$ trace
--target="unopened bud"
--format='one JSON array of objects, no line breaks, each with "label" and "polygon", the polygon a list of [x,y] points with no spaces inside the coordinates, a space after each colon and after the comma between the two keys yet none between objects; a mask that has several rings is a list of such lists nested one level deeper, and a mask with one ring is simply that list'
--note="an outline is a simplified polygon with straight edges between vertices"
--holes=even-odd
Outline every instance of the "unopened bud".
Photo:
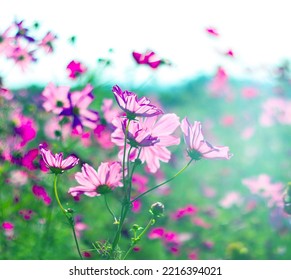
[{"label": "unopened bud", "polygon": [[150,209],[150,212],[156,217],[161,217],[163,215],[164,211],[164,206],[161,202],[157,202],[153,204],[152,205]]}]

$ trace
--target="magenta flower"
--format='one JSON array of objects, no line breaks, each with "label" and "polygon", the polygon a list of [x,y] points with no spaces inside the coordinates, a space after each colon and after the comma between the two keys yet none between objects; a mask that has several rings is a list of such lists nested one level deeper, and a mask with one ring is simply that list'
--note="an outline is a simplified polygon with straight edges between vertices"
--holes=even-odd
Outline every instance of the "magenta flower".
[{"label": "magenta flower", "polygon": [[132,52],[133,57],[138,64],[145,64],[154,69],[158,68],[159,66],[162,62],[163,61],[159,58],[157,56],[154,51],[147,51],[143,54],[138,52],[133,51],[135,52]]},{"label": "magenta flower", "polygon": [[44,200],[42,201],[47,205],[49,205],[51,202],[51,198],[44,187],[36,185],[35,184],[32,188],[32,192],[34,196],[38,199]]},{"label": "magenta flower", "polygon": [[[137,123],[136,121],[130,123],[129,128],[129,140],[127,146],[127,151],[131,144],[132,152],[130,156],[130,160],[136,160],[138,149],[142,149],[139,157],[142,162],[146,162],[150,172],[154,173],[160,168],[160,161],[167,162],[171,159],[171,153],[167,148],[168,146],[177,145],[181,142],[179,138],[171,135],[180,124],[179,117],[174,114],[166,114],[159,118],[156,116],[149,118],[139,119]],[[124,146],[124,126],[120,120],[121,119],[115,119],[113,123],[117,128],[112,134],[112,142],[121,147],[119,154],[119,158],[122,158]]]},{"label": "magenta flower", "polygon": [[69,72],[69,76],[71,79],[75,79],[83,73],[87,71],[87,68],[80,62],[73,60],[67,65],[67,69]]},{"label": "magenta flower", "polygon": [[189,156],[194,160],[198,160],[202,158],[214,159],[218,158],[223,159],[230,159],[232,155],[229,152],[229,148],[225,146],[212,146],[209,142],[205,141],[202,133],[201,123],[197,121],[194,122],[193,127],[189,122],[187,118],[183,118],[181,125],[181,128],[184,135],[184,139],[186,143]]},{"label": "magenta flower", "polygon": [[122,91],[119,86],[115,85],[112,90],[115,96],[117,102],[121,109],[127,114],[127,118],[129,119],[133,119],[138,116],[146,117],[150,117],[158,115],[163,113],[163,111],[155,106],[150,104],[150,100],[145,97],[143,97],[139,99],[135,93],[127,91],[128,90]]},{"label": "magenta flower", "polygon": [[14,228],[14,224],[8,221],[4,221],[2,224],[2,228],[7,231],[15,229]]},{"label": "magenta flower", "polygon": [[41,143],[39,146],[40,152],[45,163],[45,164],[53,173],[58,174],[62,173],[66,170],[73,168],[74,166],[78,164],[79,160],[76,156],[72,154],[70,155],[65,159],[63,159],[63,153],[61,153],[53,155],[51,151],[46,149]]},{"label": "magenta flower", "polygon": [[20,146],[23,147],[29,142],[35,139],[37,133],[36,124],[34,120],[21,114],[20,112],[15,112],[12,117],[15,124],[14,132],[21,138]]},{"label": "magenta flower", "polygon": [[212,36],[217,37],[219,36],[219,34],[216,29],[217,28],[210,27],[208,28],[205,29],[205,30],[208,34]]},{"label": "magenta flower", "polygon": [[56,114],[60,114],[64,108],[69,106],[69,102],[68,95],[70,88],[67,86],[62,86],[56,87],[53,83],[49,83],[43,91],[41,95],[45,98],[45,102],[43,104],[44,109],[48,112],[52,112]]},{"label": "magenta flower", "polygon": [[96,111],[88,109],[88,107],[91,103],[93,101],[94,97],[92,93],[93,87],[89,84],[81,91],[76,91],[68,94],[69,103],[69,107],[63,109],[59,116],[73,117],[73,122],[72,127],[80,132],[81,132],[84,126],[94,129],[97,127],[97,123],[99,119],[99,115]]},{"label": "magenta flower", "polygon": [[70,188],[68,192],[73,196],[78,196],[76,195],[84,194],[91,197],[98,196],[105,194],[112,191],[117,187],[122,187],[122,170],[120,162],[113,162],[111,163],[107,162],[105,163],[101,163],[97,171],[92,167],[89,164],[85,163],[82,168],[82,172],[76,173],[75,178],[80,185],[75,187]]}]

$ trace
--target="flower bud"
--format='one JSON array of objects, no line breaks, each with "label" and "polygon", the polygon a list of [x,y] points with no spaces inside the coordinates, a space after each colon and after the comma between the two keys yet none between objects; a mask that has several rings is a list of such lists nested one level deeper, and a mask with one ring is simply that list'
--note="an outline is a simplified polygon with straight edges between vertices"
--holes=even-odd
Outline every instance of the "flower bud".
[{"label": "flower bud", "polygon": [[163,215],[164,211],[164,206],[161,202],[157,202],[153,204],[152,205],[150,209],[150,213],[156,217],[161,217]]}]

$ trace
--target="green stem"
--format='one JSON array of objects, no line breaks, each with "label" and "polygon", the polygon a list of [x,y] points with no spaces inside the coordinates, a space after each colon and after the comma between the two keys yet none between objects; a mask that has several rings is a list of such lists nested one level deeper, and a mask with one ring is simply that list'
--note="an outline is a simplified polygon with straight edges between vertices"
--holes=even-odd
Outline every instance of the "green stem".
[{"label": "green stem", "polygon": [[59,198],[57,188],[57,182],[58,176],[59,175],[55,174],[54,181],[54,193],[59,206],[66,217],[67,217],[67,212],[62,205]]},{"label": "green stem", "polygon": [[59,175],[55,174],[54,181],[54,190],[55,196],[59,206],[61,209],[63,213],[66,217],[72,229],[75,242],[77,249],[78,252],[81,260],[83,259],[79,246],[75,231],[75,224],[74,220],[73,213],[69,212],[63,207],[60,201],[57,190],[57,180],[58,176]]},{"label": "green stem", "polygon": [[186,170],[188,166],[192,163],[193,159],[191,159],[181,170],[177,172],[174,176],[167,180],[148,190],[138,196],[129,202],[132,203],[138,199],[139,199],[148,193],[171,181],[174,179],[184,171]]},{"label": "green stem", "polygon": [[123,259],[124,260],[125,260],[134,247],[140,240],[142,237],[155,222],[155,220],[156,219],[152,218],[144,229],[138,236],[134,238],[134,240],[131,245],[127,252],[126,253]]},{"label": "green stem", "polygon": [[[122,169],[123,177],[123,186],[125,189],[126,185],[126,181],[125,170],[125,166],[126,152],[127,140],[129,125],[131,120],[128,120],[128,122],[126,126],[125,133],[124,143],[123,160],[122,165],[123,171]],[[126,193],[126,190],[125,191]]]},{"label": "green stem", "polygon": [[67,217],[69,222],[70,222],[71,227],[73,232],[75,242],[79,256],[82,261],[83,259],[79,246],[75,230],[75,226],[74,221],[72,216],[72,222],[71,219],[68,217]]},{"label": "green stem", "polygon": [[107,194],[104,195],[105,204],[108,210],[113,218],[115,223],[117,222],[116,216],[115,215],[111,209],[108,203],[107,198]]},{"label": "green stem", "polygon": [[[111,250],[110,257],[112,259],[114,255],[115,250],[118,244],[120,238],[121,232],[125,218],[129,209],[129,205],[127,197],[127,182],[125,174],[125,167],[126,151],[127,139],[129,127],[131,121],[129,118],[128,120],[125,131],[124,146],[123,156],[122,167],[123,185],[124,191],[124,201],[123,201],[121,210],[120,219],[117,230],[114,237]],[[127,174],[129,174],[129,170],[128,169]]]},{"label": "green stem", "polygon": [[[134,172],[134,171],[137,166],[136,162],[133,166],[129,179],[129,184],[128,197],[128,201],[132,200],[131,199],[131,195],[132,183],[132,179]],[[141,151],[141,147],[138,152],[138,154],[136,160],[138,160],[140,156]]]}]

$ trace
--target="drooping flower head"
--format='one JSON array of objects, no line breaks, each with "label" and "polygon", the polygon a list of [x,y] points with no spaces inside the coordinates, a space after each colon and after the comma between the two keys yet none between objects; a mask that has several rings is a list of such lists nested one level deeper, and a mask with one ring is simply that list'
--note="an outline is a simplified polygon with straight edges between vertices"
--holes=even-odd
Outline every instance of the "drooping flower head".
[{"label": "drooping flower head", "polygon": [[150,117],[162,114],[163,112],[162,110],[151,104],[150,105],[150,100],[145,97],[143,97],[139,99],[135,93],[127,91],[128,90],[122,91],[119,86],[115,85],[112,90],[115,96],[117,102],[120,107],[126,114],[128,119],[136,119],[134,118],[138,116],[145,117]]},{"label": "drooping flower head", "polygon": [[200,122],[195,121],[193,125],[190,124],[187,118],[184,118],[181,123],[181,128],[184,135],[184,139],[187,146],[187,150],[190,157],[195,160],[198,160],[202,158],[214,159],[218,158],[219,159],[230,159],[232,155],[231,155],[229,151],[229,147],[223,146],[212,146],[211,144],[204,140],[204,137],[202,133],[202,127]]},{"label": "drooping flower head", "polygon": [[108,193],[115,189],[117,187],[122,187],[122,170],[120,162],[113,162],[111,163],[107,162],[105,163],[101,163],[97,171],[92,167],[86,163],[82,166],[82,172],[76,173],[75,178],[80,185],[70,188],[68,192],[73,196],[78,196],[76,195],[84,194],[91,197],[98,196]]},{"label": "drooping flower head", "polygon": [[54,173],[56,174],[60,174],[64,172],[64,171],[72,168],[76,165],[78,164],[79,160],[76,156],[72,154],[68,156],[68,157],[64,159],[63,157],[63,153],[58,153],[54,155],[53,155],[51,151],[45,148],[43,144],[39,145],[40,152],[44,161],[46,166]]},{"label": "drooping flower head", "polygon": [[[156,116],[148,118],[140,119],[131,122],[128,128],[128,136],[127,151],[131,147],[130,161],[137,159],[138,149],[140,149],[140,155],[139,159],[143,162],[146,162],[150,172],[155,173],[160,166],[160,161],[167,162],[171,159],[171,153],[167,148],[168,146],[177,145],[180,143],[180,138],[172,135],[180,123],[178,115],[172,114],[166,114],[159,118]],[[116,130],[112,134],[112,142],[121,147],[119,154],[119,158],[122,159],[124,144],[125,131],[124,126],[124,120],[121,118],[113,120],[113,124],[116,126]]]},{"label": "drooping flower head", "polygon": [[83,90],[79,91],[75,91],[68,94],[69,106],[63,109],[59,116],[73,117],[73,121],[72,128],[77,130],[81,132],[84,126],[94,129],[97,127],[97,123],[99,119],[99,115],[96,111],[88,109],[88,107],[91,103],[93,101],[94,97],[92,93],[93,88],[89,83]]}]

